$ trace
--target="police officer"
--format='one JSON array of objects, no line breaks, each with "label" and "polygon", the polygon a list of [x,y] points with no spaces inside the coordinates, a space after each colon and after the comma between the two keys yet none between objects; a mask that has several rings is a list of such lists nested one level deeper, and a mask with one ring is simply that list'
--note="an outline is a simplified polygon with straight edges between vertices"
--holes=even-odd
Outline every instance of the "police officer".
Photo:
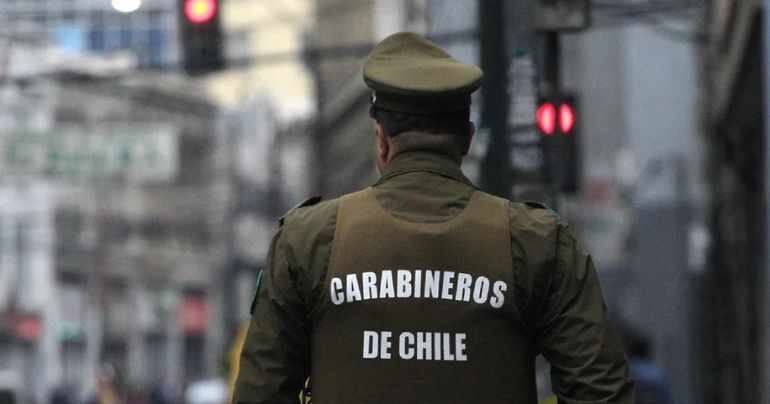
[{"label": "police officer", "polygon": [[428,40],[414,33],[397,33],[383,40],[371,53],[364,69],[364,81],[374,92],[369,114],[375,119],[376,159],[382,175],[372,187],[329,201],[312,200],[288,213],[270,247],[268,265],[258,286],[234,395],[234,403],[295,403],[305,380],[311,378],[314,403],[536,403],[535,358],[541,352],[551,365],[553,390],[562,403],[633,403],[633,383],[629,376],[626,359],[607,317],[599,284],[590,258],[580,251],[567,225],[539,204],[512,203],[479,191],[463,174],[459,166],[476,128],[469,119],[470,94],[480,87],[483,74],[478,67],[459,62]]}]

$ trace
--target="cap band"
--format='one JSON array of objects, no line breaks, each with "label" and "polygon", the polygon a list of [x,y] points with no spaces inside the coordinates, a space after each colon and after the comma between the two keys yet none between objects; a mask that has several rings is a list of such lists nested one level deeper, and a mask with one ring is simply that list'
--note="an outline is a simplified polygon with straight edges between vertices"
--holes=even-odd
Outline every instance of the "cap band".
[{"label": "cap band", "polygon": [[440,113],[461,110],[471,107],[471,98],[470,94],[464,94],[452,96],[430,97],[413,97],[380,92],[372,94],[371,103],[381,109],[397,112],[401,112],[415,114],[427,114]]}]

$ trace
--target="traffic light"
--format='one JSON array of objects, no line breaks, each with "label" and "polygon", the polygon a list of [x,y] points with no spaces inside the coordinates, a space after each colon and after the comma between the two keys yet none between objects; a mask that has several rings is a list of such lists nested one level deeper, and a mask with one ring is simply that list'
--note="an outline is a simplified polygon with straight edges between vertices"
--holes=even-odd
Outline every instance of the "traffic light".
[{"label": "traffic light", "polygon": [[222,52],[222,34],[220,18],[221,9],[219,0],[178,0],[180,21],[180,35],[184,70],[189,74],[204,74],[224,68],[224,62]]},{"label": "traffic light", "polygon": [[552,179],[564,193],[574,193],[579,189],[580,167],[578,142],[579,138],[577,129],[579,122],[575,95],[562,95],[540,98],[536,112],[536,123],[539,131],[542,135],[542,144]]},{"label": "traffic light", "polygon": [[536,114],[536,121],[538,128],[542,134],[547,136],[562,135],[570,135],[575,128],[576,120],[576,116],[574,102],[574,97],[570,96],[568,97],[562,97],[556,100],[548,98],[541,99]]}]

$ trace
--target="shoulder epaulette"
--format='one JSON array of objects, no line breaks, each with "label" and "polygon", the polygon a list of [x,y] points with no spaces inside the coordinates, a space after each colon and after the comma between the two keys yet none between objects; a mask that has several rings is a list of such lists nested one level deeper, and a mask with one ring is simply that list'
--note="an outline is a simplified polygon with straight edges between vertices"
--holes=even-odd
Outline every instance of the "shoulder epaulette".
[{"label": "shoulder epaulette", "polygon": [[295,206],[279,218],[279,226],[283,226],[285,218],[292,212],[295,210],[303,207],[312,206],[318,203],[322,200],[322,196],[318,195],[317,196],[313,196],[306,199],[300,203]]},{"label": "shoulder epaulette", "polygon": [[524,201],[523,203],[528,206],[532,208],[540,209],[544,209],[549,210],[549,208],[544,204],[540,202],[534,201]]}]

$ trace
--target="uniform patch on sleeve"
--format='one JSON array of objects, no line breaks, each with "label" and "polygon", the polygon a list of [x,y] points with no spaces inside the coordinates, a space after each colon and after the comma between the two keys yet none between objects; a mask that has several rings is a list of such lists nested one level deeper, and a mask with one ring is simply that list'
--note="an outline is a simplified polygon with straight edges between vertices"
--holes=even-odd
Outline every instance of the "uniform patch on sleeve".
[{"label": "uniform patch on sleeve", "polygon": [[555,216],[556,216],[557,220],[561,221],[562,219],[561,215],[554,210],[550,208],[548,208],[548,211]]},{"label": "uniform patch on sleeve", "polygon": [[292,208],[285,214],[279,218],[279,226],[283,226],[285,219],[290,213],[296,209],[308,206],[312,206],[318,203],[322,200],[322,196],[318,195],[317,196],[313,196],[306,199]]},{"label": "uniform patch on sleeve", "polygon": [[556,216],[557,220],[561,220],[561,217],[557,212],[550,208],[546,205],[540,202],[534,201],[524,201],[524,204],[531,208],[538,209],[543,209]]},{"label": "uniform patch on sleeve", "polygon": [[253,315],[256,305],[258,297],[259,290],[261,283],[262,278],[264,271],[262,270],[261,269],[257,275],[255,288],[254,295],[250,308],[250,314]]}]

